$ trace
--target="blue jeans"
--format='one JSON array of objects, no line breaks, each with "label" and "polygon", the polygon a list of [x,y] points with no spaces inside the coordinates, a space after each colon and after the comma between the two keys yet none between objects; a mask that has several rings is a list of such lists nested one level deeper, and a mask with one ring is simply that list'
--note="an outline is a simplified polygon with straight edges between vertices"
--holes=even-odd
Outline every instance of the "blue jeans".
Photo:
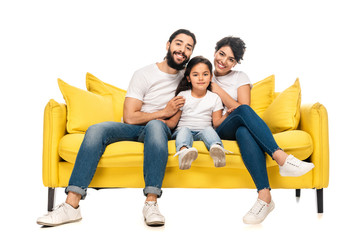
[{"label": "blue jeans", "polygon": [[250,174],[258,190],[266,189],[270,189],[266,165],[266,161],[264,152],[268,153],[272,158],[274,151],[281,149],[276,143],[270,130],[266,124],[253,110],[249,105],[241,105],[231,113],[216,130],[221,139],[232,140],[236,140],[238,144],[244,163]]},{"label": "blue jeans", "polygon": [[210,150],[210,147],[214,144],[218,144],[222,146],[223,147],[222,141],[216,132],[212,127],[207,127],[204,129],[200,131],[193,131],[186,127],[183,127],[173,133],[172,138],[172,139],[176,139],[176,151],[179,152],[181,147],[185,147],[190,148],[193,146],[193,141],[197,141],[200,140],[204,142],[206,146],[207,149]]},{"label": "blue jeans", "polygon": [[143,170],[145,183],[144,194],[147,195],[148,193],[157,194],[159,198],[162,193],[161,189],[168,158],[168,141],[171,136],[171,131],[162,121],[156,120],[152,120],[144,126],[127,124],[116,122],[104,122],[90,126],[86,132],[85,136],[78,153],[76,160],[69,182],[68,186],[65,190],[66,194],[70,191],[80,194],[85,200],[87,189],[95,173],[99,161],[105,150],[106,146],[112,143],[120,141],[136,141],[144,143],[144,161]]}]

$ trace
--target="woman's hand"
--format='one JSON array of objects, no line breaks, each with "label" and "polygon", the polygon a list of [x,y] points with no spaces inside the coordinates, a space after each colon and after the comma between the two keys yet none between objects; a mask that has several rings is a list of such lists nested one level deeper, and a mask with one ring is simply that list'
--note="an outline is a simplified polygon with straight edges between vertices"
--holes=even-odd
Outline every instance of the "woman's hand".
[{"label": "woman's hand", "polygon": [[220,88],[218,84],[214,82],[211,82],[211,91],[218,94],[219,92],[219,90]]},{"label": "woman's hand", "polygon": [[[228,115],[232,113],[238,106],[234,107],[233,107],[227,110],[227,112],[226,112]],[[239,104],[239,106],[240,106],[240,105]]]}]

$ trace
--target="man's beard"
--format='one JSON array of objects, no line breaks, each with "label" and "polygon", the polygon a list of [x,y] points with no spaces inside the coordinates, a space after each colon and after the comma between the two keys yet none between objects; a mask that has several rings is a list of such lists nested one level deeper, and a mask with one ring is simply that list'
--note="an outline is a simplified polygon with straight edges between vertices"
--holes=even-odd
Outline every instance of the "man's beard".
[{"label": "man's beard", "polygon": [[171,49],[169,49],[166,56],[167,62],[167,63],[169,66],[170,67],[177,70],[181,70],[185,68],[186,65],[189,60],[189,58],[188,58],[184,55],[182,55],[186,58],[185,59],[182,63],[178,64],[174,61],[173,53],[172,55],[170,50]]}]

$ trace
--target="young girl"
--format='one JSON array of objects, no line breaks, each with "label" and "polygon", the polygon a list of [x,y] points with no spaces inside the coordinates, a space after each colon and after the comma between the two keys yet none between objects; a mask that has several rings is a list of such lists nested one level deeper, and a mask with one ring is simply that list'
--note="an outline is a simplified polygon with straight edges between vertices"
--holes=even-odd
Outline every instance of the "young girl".
[{"label": "young girl", "polygon": [[176,128],[171,138],[176,140],[176,147],[177,153],[174,155],[179,155],[179,168],[183,170],[190,168],[192,162],[196,159],[198,154],[197,149],[192,147],[193,141],[202,140],[205,144],[214,162],[215,167],[221,167],[225,166],[225,151],[221,140],[213,128],[219,126],[226,117],[229,111],[224,115],[222,115],[223,107],[220,97],[216,94],[210,91],[211,87],[210,83],[212,78],[212,65],[209,60],[201,56],[198,56],[191,59],[188,64],[183,77],[176,91],[175,95],[183,96],[186,100],[184,106],[174,116],[169,119],[164,121],[170,129]]},{"label": "young girl", "polygon": [[265,158],[264,152],[270,155],[279,165],[280,175],[285,176],[300,176],[311,170],[314,166],[314,164],[301,161],[293,156],[285,153],[276,143],[271,132],[265,122],[250,108],[250,94],[251,84],[248,77],[244,72],[231,70],[241,60],[245,51],[245,44],[240,38],[232,37],[226,37],[217,42],[215,49],[214,62],[215,69],[213,78],[212,87],[213,92],[218,94],[226,107],[230,109],[236,108],[216,130],[221,139],[232,140],[237,140],[243,160],[253,179],[258,191],[258,198],[251,210],[244,216],[243,221],[249,224],[256,224],[262,222],[275,206],[271,198]]}]

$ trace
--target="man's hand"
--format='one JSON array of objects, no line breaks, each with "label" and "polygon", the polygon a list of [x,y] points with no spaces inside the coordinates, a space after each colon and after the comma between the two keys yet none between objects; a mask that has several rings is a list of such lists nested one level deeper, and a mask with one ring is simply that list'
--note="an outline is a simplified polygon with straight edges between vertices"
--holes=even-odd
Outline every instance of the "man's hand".
[{"label": "man's hand", "polygon": [[124,114],[123,119],[125,123],[132,124],[140,125],[145,124],[150,121],[156,119],[167,119],[173,116],[178,112],[180,108],[184,106],[185,100],[182,96],[176,96],[168,102],[165,108],[159,111],[152,113],[141,112],[143,102],[137,99],[129,97],[125,97],[124,108]]},{"label": "man's hand", "polygon": [[180,108],[184,106],[185,102],[185,98],[184,98],[181,96],[177,96],[173,98],[168,102],[168,103],[164,109],[164,115],[165,119],[168,118],[172,117],[173,115],[177,113]]}]

